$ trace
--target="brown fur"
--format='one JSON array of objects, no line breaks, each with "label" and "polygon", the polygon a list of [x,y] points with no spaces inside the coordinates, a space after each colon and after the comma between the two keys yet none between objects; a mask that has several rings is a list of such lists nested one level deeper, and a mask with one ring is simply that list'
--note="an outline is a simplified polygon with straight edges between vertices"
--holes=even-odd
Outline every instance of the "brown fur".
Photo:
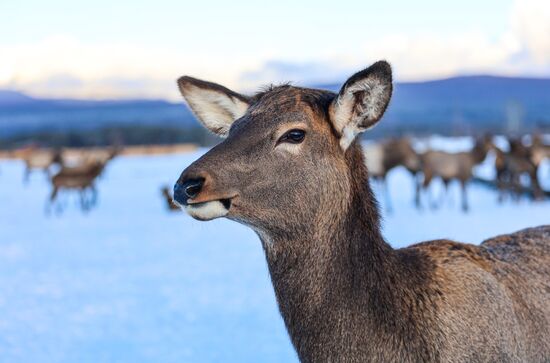
[{"label": "brown fur", "polygon": [[[476,246],[442,240],[428,242],[397,250],[392,249],[381,235],[378,207],[371,189],[361,147],[356,140],[344,149],[340,140],[343,135],[331,118],[332,108],[340,106],[331,92],[284,86],[271,89],[248,100],[248,111],[231,125],[227,138],[186,169],[179,178],[178,185],[200,178],[205,181],[199,193],[190,200],[182,198],[177,202],[189,208],[213,201],[223,201],[229,218],[249,226],[256,231],[262,241],[278,304],[292,342],[302,362],[546,362],[550,360],[550,227],[540,227],[493,239]],[[277,140],[283,131],[298,127],[306,131],[304,141],[296,145],[280,145]],[[368,69],[351,78],[383,77],[378,70]],[[369,98],[362,96],[354,102],[368,102]],[[181,82],[195,82],[188,77]]]}]

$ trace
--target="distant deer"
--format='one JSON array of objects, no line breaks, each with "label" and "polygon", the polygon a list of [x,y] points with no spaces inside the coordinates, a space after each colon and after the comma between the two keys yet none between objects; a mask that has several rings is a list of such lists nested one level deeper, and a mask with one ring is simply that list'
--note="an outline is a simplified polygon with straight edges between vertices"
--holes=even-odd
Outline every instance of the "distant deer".
[{"label": "distant deer", "polygon": [[93,148],[72,150],[64,155],[65,166],[72,166],[87,165],[91,164],[95,162],[103,163],[107,163],[113,159],[121,152],[121,148],[112,146],[109,147]]},{"label": "distant deer", "polygon": [[96,162],[105,164],[115,158],[121,152],[121,148],[112,146],[110,147],[87,150],[84,157],[85,162],[88,163]]},{"label": "distant deer", "polygon": [[24,182],[28,182],[30,175],[33,170],[41,170],[50,178],[52,164],[53,165],[57,164],[62,166],[62,152],[58,149],[54,150],[50,149],[38,149],[33,147],[25,151],[24,154],[23,159],[25,163],[25,170],[23,178]]},{"label": "distant deer", "polygon": [[361,147],[356,136],[375,125],[384,113],[392,93],[391,68],[386,62],[378,62],[348,79],[337,94],[326,91],[288,86],[278,86],[248,97],[216,84],[189,77],[179,78],[179,88],[191,109],[204,126],[225,139],[182,172],[174,188],[175,199],[194,219],[203,220],[226,217],[249,226],[258,234],[264,249],[279,308],[299,358],[303,362],[549,362],[550,355],[550,226],[535,228],[491,239],[478,246],[443,240],[426,242],[395,251],[381,236],[379,211],[370,185]]},{"label": "distant deer", "polygon": [[[465,152],[450,153],[443,151],[429,150],[420,155],[423,175],[424,177],[422,187],[424,191],[429,187],[432,180],[436,177],[440,177],[445,187],[442,195],[444,195],[451,180],[457,180],[460,182],[462,194],[462,207],[463,211],[468,211],[467,189],[466,191],[468,181],[472,178],[474,166],[484,161],[487,155],[488,151],[494,147],[490,137],[486,136],[477,140],[475,145],[471,151]],[[420,188],[417,191],[417,200],[419,200]]]},{"label": "distant deer", "polygon": [[547,159],[550,160],[550,145],[544,143],[542,138],[539,134],[535,134],[533,138],[531,149],[531,159],[537,168],[543,160]]},{"label": "distant deer", "polygon": [[166,207],[170,210],[173,211],[180,210],[180,208],[174,201],[171,193],[168,187],[165,186],[161,188],[161,192],[164,199],[166,203]]},{"label": "distant deer", "polygon": [[408,138],[393,138],[379,142],[368,144],[363,147],[364,155],[367,167],[369,171],[369,176],[374,179],[380,181],[384,188],[386,203],[388,211],[392,211],[391,201],[386,178],[389,171],[398,166],[403,166],[412,174],[416,184],[417,173],[420,169],[420,158],[413,148]]},{"label": "distant deer", "polygon": [[522,175],[527,175],[529,178],[534,199],[542,199],[544,195],[539,183],[537,174],[538,166],[533,159],[533,147],[530,148],[523,145],[519,139],[509,138],[510,152],[504,152],[498,148],[495,148],[496,156],[495,161],[496,177],[497,185],[499,192],[499,201],[503,201],[507,191],[514,199],[519,200],[522,191],[521,178]]},{"label": "distant deer", "polygon": [[[79,192],[80,200],[80,204],[82,211],[88,211],[97,201],[97,190],[95,186],[95,181],[105,168],[107,161],[93,161],[92,163],[74,167],[64,167],[51,179],[52,185],[52,189],[47,208],[48,212],[54,204],[58,195],[59,191],[63,189],[68,190],[75,190]],[[86,196],[87,191],[91,193],[90,197],[88,200]]]},{"label": "distant deer", "polygon": [[528,159],[531,157],[531,152],[532,154],[531,148],[523,144],[521,138],[515,137],[508,137],[507,140],[509,144],[509,152],[515,155],[516,156]]}]

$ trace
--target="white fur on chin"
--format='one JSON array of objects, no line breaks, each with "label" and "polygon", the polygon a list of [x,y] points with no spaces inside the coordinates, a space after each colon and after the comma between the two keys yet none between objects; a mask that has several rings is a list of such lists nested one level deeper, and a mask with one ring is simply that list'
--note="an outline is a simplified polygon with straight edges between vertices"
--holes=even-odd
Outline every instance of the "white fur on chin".
[{"label": "white fur on chin", "polygon": [[216,200],[217,201],[213,201],[196,204],[192,204],[185,206],[186,212],[192,217],[199,220],[206,221],[225,216],[227,215],[229,211],[221,202]]}]

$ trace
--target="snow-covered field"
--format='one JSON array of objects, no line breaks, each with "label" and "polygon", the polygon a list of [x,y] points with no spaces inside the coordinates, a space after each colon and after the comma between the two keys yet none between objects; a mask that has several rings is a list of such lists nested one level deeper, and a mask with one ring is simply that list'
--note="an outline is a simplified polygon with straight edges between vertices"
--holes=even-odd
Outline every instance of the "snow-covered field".
[{"label": "snow-covered field", "polygon": [[[99,206],[88,214],[81,213],[74,199],[69,198],[65,212],[59,216],[45,216],[44,206],[50,187],[41,173],[34,174],[28,187],[22,184],[23,164],[17,161],[0,161],[0,362],[293,362],[296,358],[277,310],[261,246],[254,233],[242,226],[224,219],[201,224],[184,214],[167,212],[159,190],[162,184],[172,185],[184,168],[200,153],[144,157],[123,157],[113,160],[99,184]],[[391,215],[384,214],[384,234],[393,246],[400,247],[419,241],[444,237],[474,243],[495,235],[550,222],[550,202],[528,202],[498,204],[495,192],[478,185],[469,188],[471,213],[460,213],[458,185],[451,187],[452,201],[438,210],[416,211],[412,204],[413,194],[411,178],[403,169],[397,169],[390,174],[390,188],[394,211]],[[490,165],[486,165],[479,172],[490,176]],[[550,168],[545,164],[544,178],[550,179]]]}]

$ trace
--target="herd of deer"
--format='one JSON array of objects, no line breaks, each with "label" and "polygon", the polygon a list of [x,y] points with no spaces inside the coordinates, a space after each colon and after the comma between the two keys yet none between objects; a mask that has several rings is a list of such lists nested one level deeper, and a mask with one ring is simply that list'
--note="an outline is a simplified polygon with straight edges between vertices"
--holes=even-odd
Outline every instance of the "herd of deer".
[{"label": "herd of deer", "polygon": [[[472,170],[475,166],[484,161],[489,151],[493,150],[495,154],[496,185],[499,191],[499,201],[503,200],[507,194],[517,200],[524,191],[520,178],[525,174],[531,182],[531,193],[535,199],[541,199],[544,195],[538,180],[537,171],[540,164],[544,159],[550,158],[550,145],[545,145],[540,135],[534,135],[530,145],[523,144],[520,138],[509,138],[509,151],[503,151],[494,144],[491,137],[486,136],[478,139],[471,151],[453,153],[435,150],[428,150],[422,153],[416,151],[409,138],[392,138],[378,142],[368,144],[363,147],[365,161],[371,178],[381,183],[384,190],[388,212],[392,212],[392,207],[386,179],[389,172],[400,165],[410,172],[413,178],[415,193],[414,204],[421,209],[421,195],[428,195],[432,209],[438,206],[428,188],[435,178],[440,178],[445,188],[439,200],[439,205],[443,200],[449,184],[453,179],[460,183],[462,191],[462,208],[467,211],[468,205],[466,194],[467,183],[473,176]],[[55,203],[61,189],[79,191],[81,210],[86,211],[95,205],[97,198],[97,191],[95,181],[107,164],[119,151],[115,148],[88,150],[78,153],[67,154],[60,150],[28,148],[22,153],[25,164],[24,181],[27,182],[31,173],[36,170],[42,170],[52,183],[52,191],[48,201],[47,212]],[[180,210],[173,202],[173,196],[165,185],[161,192],[167,208],[173,211]],[[57,210],[61,211],[61,204],[57,203]],[[52,171],[57,167],[57,172],[52,176]]]},{"label": "herd of deer", "polygon": [[44,172],[51,182],[52,188],[46,207],[48,214],[55,205],[57,212],[61,212],[62,206],[59,202],[56,203],[60,191],[65,190],[73,190],[79,193],[81,211],[87,211],[93,207],[97,201],[97,190],[95,184],[96,180],[101,174],[109,161],[111,161],[118,153],[120,149],[112,147],[107,149],[87,150],[80,153],[65,153],[61,150],[40,149],[32,147],[24,150],[22,156],[25,163],[24,182],[28,182],[30,174],[36,170]]},{"label": "herd of deer", "polygon": [[[388,213],[392,210],[391,202],[386,179],[389,172],[400,165],[410,172],[414,182],[415,195],[414,204],[421,209],[421,196],[427,193],[432,209],[438,206],[428,188],[435,178],[440,178],[445,188],[440,197],[440,205],[450,182],[454,180],[460,182],[462,193],[462,210],[468,210],[466,191],[467,184],[473,175],[473,167],[484,161],[490,149],[495,152],[496,185],[499,191],[499,201],[503,200],[507,194],[517,200],[524,191],[520,179],[522,175],[527,175],[531,183],[531,193],[535,199],[541,199],[544,195],[538,180],[537,171],[540,164],[544,159],[550,159],[550,145],[545,145],[540,135],[534,135],[530,145],[525,145],[520,138],[508,138],[509,151],[505,152],[496,146],[488,135],[478,139],[471,151],[453,153],[435,150],[428,150],[422,153],[416,151],[409,138],[392,138],[378,142],[368,144],[363,147],[365,161],[370,177],[383,185]],[[105,149],[86,150],[80,153],[67,154],[60,150],[29,148],[23,151],[23,159],[25,163],[24,180],[27,183],[32,172],[38,169],[46,174],[52,185],[52,189],[46,208],[47,213],[55,205],[60,190],[74,190],[79,193],[81,210],[87,211],[95,205],[97,200],[97,190],[94,182],[101,174],[107,163],[120,151],[113,147]],[[179,210],[168,188],[163,186],[161,192],[167,208],[173,211]],[[61,211],[61,204],[57,202],[57,210]],[[52,169],[57,172],[52,175]]]},{"label": "herd of deer", "polygon": [[[417,207],[421,208],[421,195],[427,193],[432,182],[436,178],[440,178],[445,188],[438,203],[441,203],[450,182],[454,180],[460,182],[462,193],[462,210],[468,210],[468,204],[466,190],[468,182],[472,179],[474,167],[485,160],[488,152],[492,150],[495,154],[496,185],[499,191],[499,200],[503,200],[505,195],[509,193],[513,198],[518,199],[523,190],[520,178],[524,175],[528,176],[531,184],[530,189],[535,199],[541,199],[544,195],[539,183],[537,172],[540,164],[546,158],[550,159],[550,145],[545,145],[541,137],[535,134],[530,145],[524,145],[519,138],[508,138],[509,150],[504,151],[495,145],[491,137],[487,136],[477,139],[475,145],[470,151],[453,153],[436,150],[428,150],[422,153],[416,152],[409,138],[391,139],[376,143],[368,144],[363,148],[365,160],[371,178],[381,181],[384,187],[388,207],[391,211],[391,206],[388,189],[386,183],[386,177],[389,171],[398,166],[404,166],[413,176],[415,191],[415,203]],[[432,207],[437,207],[432,194],[428,193]]]}]

